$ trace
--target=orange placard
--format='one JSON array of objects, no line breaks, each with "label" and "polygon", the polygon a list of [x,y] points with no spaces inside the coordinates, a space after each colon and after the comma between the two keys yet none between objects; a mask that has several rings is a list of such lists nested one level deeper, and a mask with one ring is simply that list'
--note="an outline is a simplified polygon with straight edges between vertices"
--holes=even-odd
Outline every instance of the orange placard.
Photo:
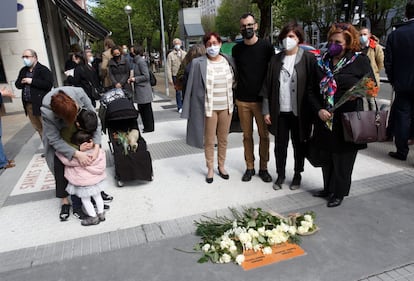
[{"label": "orange placard", "polygon": [[305,251],[300,247],[296,244],[286,243],[275,245],[272,248],[272,254],[265,255],[260,251],[255,252],[252,250],[244,251],[245,260],[241,265],[244,270],[248,270],[278,262],[289,259],[304,255]]}]

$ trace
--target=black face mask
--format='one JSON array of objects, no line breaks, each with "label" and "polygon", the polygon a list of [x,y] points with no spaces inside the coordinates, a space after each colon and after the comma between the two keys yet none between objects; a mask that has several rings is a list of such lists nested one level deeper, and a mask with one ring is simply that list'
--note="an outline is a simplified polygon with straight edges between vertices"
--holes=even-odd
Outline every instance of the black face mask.
[{"label": "black face mask", "polygon": [[253,38],[253,37],[255,33],[254,34],[254,29],[252,28],[245,28],[247,29],[243,29],[241,32],[241,36],[242,35],[244,39],[249,39]]},{"label": "black face mask", "polygon": [[115,55],[117,56],[113,56],[114,60],[118,61],[121,57],[120,55]]}]

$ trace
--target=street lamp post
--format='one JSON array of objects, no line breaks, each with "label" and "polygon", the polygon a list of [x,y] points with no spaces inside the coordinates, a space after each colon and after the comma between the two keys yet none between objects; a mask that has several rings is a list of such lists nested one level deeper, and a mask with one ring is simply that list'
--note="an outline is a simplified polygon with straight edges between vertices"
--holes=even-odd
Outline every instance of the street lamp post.
[{"label": "street lamp post", "polygon": [[162,0],[159,0],[160,11],[161,29],[162,45],[162,49],[164,65],[164,73],[165,81],[166,95],[169,96],[169,86],[167,72],[166,50],[165,45],[165,35],[164,28],[163,9],[163,5]]},{"label": "street lamp post", "polygon": [[124,12],[127,14],[129,27],[130,39],[131,46],[133,46],[133,39],[132,28],[131,24],[130,15],[132,11],[132,7],[128,5],[127,4],[124,8]]}]

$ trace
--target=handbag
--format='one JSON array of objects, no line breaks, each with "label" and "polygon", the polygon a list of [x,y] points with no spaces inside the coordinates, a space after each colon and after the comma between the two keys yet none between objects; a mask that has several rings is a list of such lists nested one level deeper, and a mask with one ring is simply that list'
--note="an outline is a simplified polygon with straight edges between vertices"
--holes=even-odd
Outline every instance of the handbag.
[{"label": "handbag", "polygon": [[151,86],[155,86],[157,84],[157,80],[154,74],[151,70],[149,70],[150,84]]},{"label": "handbag", "polygon": [[386,141],[387,138],[386,133],[387,119],[388,111],[379,111],[377,105],[376,100],[374,100],[376,109],[375,111],[362,111],[348,112],[342,113],[342,121],[344,137],[344,140],[348,142],[352,142],[356,144],[364,144],[373,142],[377,142]]},{"label": "handbag", "polygon": [[91,88],[91,94],[90,98],[94,99],[95,100],[100,100],[102,96],[103,91],[102,90],[101,88],[94,87],[94,86],[89,80],[88,82]]},{"label": "handbag", "polygon": [[231,123],[230,126],[229,133],[238,132],[242,132],[242,130],[238,113],[238,108],[236,104],[233,105],[233,110]]}]

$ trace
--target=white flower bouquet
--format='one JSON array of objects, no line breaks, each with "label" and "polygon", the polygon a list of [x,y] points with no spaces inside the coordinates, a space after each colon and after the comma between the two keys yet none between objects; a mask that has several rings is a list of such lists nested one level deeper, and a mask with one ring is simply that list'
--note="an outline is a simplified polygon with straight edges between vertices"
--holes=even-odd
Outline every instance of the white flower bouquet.
[{"label": "white flower bouquet", "polygon": [[260,251],[264,254],[272,254],[272,246],[286,242],[299,243],[300,239],[298,235],[307,235],[307,233],[314,232],[317,227],[314,223],[315,216],[313,212],[308,212],[302,215],[296,213],[294,217],[285,218],[277,214],[266,212],[259,208],[251,208],[245,209],[241,212],[231,208],[230,209],[234,218],[230,218],[223,216],[218,216],[214,218],[207,217],[207,220],[196,221],[196,235],[201,236],[202,241],[195,245],[194,249],[203,253],[203,256],[197,261],[201,263],[210,261],[214,263],[227,263],[234,262],[240,265],[245,261],[244,252],[249,250]]}]

